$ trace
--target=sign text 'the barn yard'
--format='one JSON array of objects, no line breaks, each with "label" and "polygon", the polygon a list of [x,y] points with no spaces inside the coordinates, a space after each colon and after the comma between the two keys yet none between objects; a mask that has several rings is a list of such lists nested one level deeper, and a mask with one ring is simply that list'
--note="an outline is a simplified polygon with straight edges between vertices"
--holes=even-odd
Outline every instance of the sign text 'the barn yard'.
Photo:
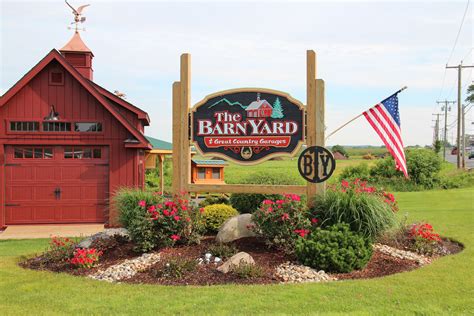
[{"label": "sign text 'the barn yard'", "polygon": [[297,152],[304,140],[304,109],[301,103],[282,92],[263,89],[240,89],[220,92],[209,96],[195,106],[192,113],[192,142],[202,154],[222,157],[243,164],[250,164],[260,162],[274,157],[283,155],[290,156]]}]

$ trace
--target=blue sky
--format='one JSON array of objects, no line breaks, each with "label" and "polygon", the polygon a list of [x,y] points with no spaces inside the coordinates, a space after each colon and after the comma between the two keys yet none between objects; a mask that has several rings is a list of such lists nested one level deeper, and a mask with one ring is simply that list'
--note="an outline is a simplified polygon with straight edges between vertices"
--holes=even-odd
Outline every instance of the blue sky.
[{"label": "blue sky", "polygon": [[[316,50],[318,60],[317,77],[326,80],[326,117],[327,133],[405,85],[410,87],[399,96],[403,136],[406,145],[429,144],[432,140],[432,113],[440,112],[435,100],[446,98],[456,100],[456,70],[447,70],[443,85],[444,67],[450,54],[466,5],[467,1],[409,1],[387,2],[382,1],[280,2],[236,2],[126,1],[70,0],[73,5],[91,4],[84,12],[87,19],[82,37],[94,53],[94,81],[110,90],[119,90],[127,94],[127,99],[149,113],[152,121],[146,132],[149,136],[171,141],[171,83],[179,79],[179,55],[188,51],[192,56],[192,99],[193,103],[216,91],[241,87],[262,87],[285,91],[305,103],[306,97],[306,49]],[[61,1],[3,1],[1,5],[1,71],[0,90],[2,94],[53,48],[60,48],[68,41],[73,32],[66,27],[73,18],[69,8]],[[329,139],[328,144],[383,144],[362,117]],[[450,64],[457,64],[463,58],[465,64],[472,64],[472,35],[473,20],[471,4]],[[472,81],[472,70],[466,69],[463,73],[463,87]],[[448,119],[448,123],[454,122],[455,114],[453,110]],[[472,122],[474,110],[470,110],[468,118]],[[450,139],[456,129],[452,128],[447,135]],[[468,124],[468,132],[472,132],[472,125]]]}]

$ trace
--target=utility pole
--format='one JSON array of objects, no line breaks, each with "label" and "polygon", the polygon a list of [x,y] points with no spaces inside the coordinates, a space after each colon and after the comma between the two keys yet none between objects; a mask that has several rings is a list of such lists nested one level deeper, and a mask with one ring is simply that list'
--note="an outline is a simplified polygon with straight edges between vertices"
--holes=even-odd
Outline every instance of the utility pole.
[{"label": "utility pole", "polygon": [[440,114],[438,113],[436,114],[431,114],[436,116],[436,119],[433,121],[435,122],[433,136],[433,144],[435,144],[439,139],[439,118]]},{"label": "utility pole", "polygon": [[[459,65],[455,66],[450,66],[446,65],[446,69],[457,69],[458,71],[458,97],[457,104],[458,102],[457,125],[457,168],[460,169],[461,167],[461,130],[462,112],[461,95],[462,73],[462,69],[467,68],[474,68],[474,65],[462,65],[462,60]],[[463,155],[464,157],[464,152]]]},{"label": "utility pole", "polygon": [[462,164],[462,168],[465,169],[466,165],[466,148],[465,129],[465,117],[467,105],[464,105],[462,108],[462,145],[463,149]]},{"label": "utility pole", "polygon": [[443,160],[446,161],[446,143],[448,142],[447,137],[447,114],[451,109],[452,108],[448,105],[451,104],[455,104],[455,101],[449,101],[446,100],[442,101],[437,101],[438,104],[444,104],[442,107],[442,111],[444,111],[444,128],[443,147]]}]

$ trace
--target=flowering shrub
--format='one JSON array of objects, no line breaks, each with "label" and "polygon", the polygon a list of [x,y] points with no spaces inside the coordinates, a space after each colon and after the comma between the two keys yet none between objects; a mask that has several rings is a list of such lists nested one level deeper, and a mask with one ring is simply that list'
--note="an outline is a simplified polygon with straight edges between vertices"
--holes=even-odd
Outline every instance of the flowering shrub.
[{"label": "flowering shrub", "polygon": [[100,256],[102,255],[102,251],[98,251],[97,249],[93,248],[79,248],[74,251],[74,255],[72,259],[70,261],[71,264],[77,267],[89,269],[93,267],[99,260]]},{"label": "flowering shrub", "polygon": [[198,242],[202,229],[202,222],[201,215],[202,209],[198,211],[196,208],[192,207],[187,199],[181,196],[177,195],[170,199],[165,199],[161,202],[151,204],[144,200],[137,201],[137,207],[140,215],[131,220],[127,228],[131,238],[136,243],[138,251],[148,251],[158,246],[172,246],[177,243],[185,243]]},{"label": "flowering shrub", "polygon": [[418,223],[411,226],[408,232],[408,237],[412,244],[411,248],[415,251],[422,254],[431,255],[438,251],[441,240],[440,235],[434,232],[432,225],[428,223]]},{"label": "flowering shrub", "polygon": [[347,223],[353,231],[357,232],[367,237],[374,238],[381,234],[384,231],[394,226],[398,222],[394,213],[398,210],[398,206],[393,194],[387,192],[381,191],[374,187],[368,186],[366,182],[357,179],[351,182],[344,180],[338,185],[333,186],[327,191],[325,195],[316,196],[314,205],[310,211],[313,218],[319,219],[322,227],[332,226],[338,223]]},{"label": "flowering shrub", "polygon": [[300,196],[296,195],[285,195],[283,199],[273,200],[268,199],[263,201],[259,209],[257,209],[251,217],[256,226],[248,227],[264,238],[267,244],[278,248],[288,253],[294,252],[294,245],[296,240],[301,237],[305,237],[309,232],[311,225],[305,204],[301,202]]},{"label": "flowering shrub", "polygon": [[58,262],[62,261],[64,262],[70,259],[73,255],[76,242],[68,238],[59,237],[53,236],[49,243],[49,250],[45,253],[45,257],[50,261]]},{"label": "flowering shrub", "polygon": [[298,259],[303,264],[319,270],[320,269],[329,272],[349,272],[355,269],[361,269],[367,264],[372,255],[372,246],[369,240],[360,235],[351,231],[347,224],[341,223],[324,229],[316,228],[307,239],[301,238],[296,242],[295,252]]}]

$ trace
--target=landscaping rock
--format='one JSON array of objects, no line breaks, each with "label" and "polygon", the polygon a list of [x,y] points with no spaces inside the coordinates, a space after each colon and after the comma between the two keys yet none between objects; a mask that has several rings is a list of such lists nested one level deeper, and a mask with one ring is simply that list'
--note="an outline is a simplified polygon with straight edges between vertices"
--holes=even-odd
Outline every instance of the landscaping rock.
[{"label": "landscaping rock", "polygon": [[257,235],[254,232],[248,229],[249,225],[253,225],[252,218],[251,220],[252,214],[242,214],[233,217],[229,219],[224,223],[220,229],[216,237],[216,241],[220,243],[227,243],[241,238],[248,237],[253,237]]},{"label": "landscaping rock", "polygon": [[225,274],[231,271],[236,267],[240,266],[242,264],[247,264],[254,265],[255,263],[254,259],[247,253],[245,252],[239,252],[230,258],[223,264],[221,266],[217,268],[217,270]]},{"label": "landscaping rock", "polygon": [[97,233],[81,241],[76,247],[79,248],[89,248],[93,242],[94,241],[100,239],[107,239],[112,237],[115,235],[119,235],[124,237],[128,237],[128,231],[124,228],[108,228],[110,229],[105,229],[104,231]]},{"label": "landscaping rock", "polygon": [[133,277],[137,273],[145,270],[152,265],[160,261],[160,253],[146,253],[141,256],[133,259],[124,260],[124,261],[118,264],[111,266],[104,270],[100,270],[93,274],[88,276],[93,279],[106,281],[109,282],[115,282]]},{"label": "landscaping rock", "polygon": [[391,256],[396,258],[403,259],[411,260],[416,262],[420,265],[425,265],[430,263],[431,261],[430,259],[426,257],[413,252],[402,250],[388,246],[389,245],[378,244],[374,244],[374,249],[378,250],[383,253]]},{"label": "landscaping rock", "polygon": [[278,265],[274,276],[283,281],[280,283],[296,283],[319,282],[323,282],[334,281],[338,279],[330,276],[322,270],[318,271],[309,267],[301,265],[298,265],[288,262]]}]

